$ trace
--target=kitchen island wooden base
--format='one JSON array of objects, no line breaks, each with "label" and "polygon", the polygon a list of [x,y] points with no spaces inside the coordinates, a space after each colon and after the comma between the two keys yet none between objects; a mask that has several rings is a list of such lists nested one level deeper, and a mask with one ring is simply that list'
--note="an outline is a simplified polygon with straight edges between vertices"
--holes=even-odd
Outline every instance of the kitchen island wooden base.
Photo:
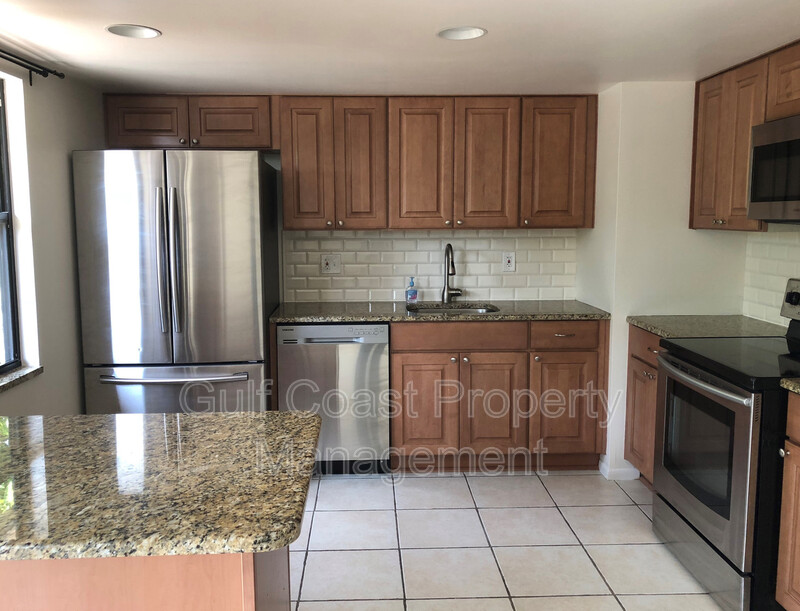
[{"label": "kitchen island wooden base", "polygon": [[290,606],[289,558],[288,546],[271,552],[235,554],[21,560],[0,561],[0,582],[3,594],[3,608],[9,611],[146,611],[165,609],[172,611],[288,611]]}]

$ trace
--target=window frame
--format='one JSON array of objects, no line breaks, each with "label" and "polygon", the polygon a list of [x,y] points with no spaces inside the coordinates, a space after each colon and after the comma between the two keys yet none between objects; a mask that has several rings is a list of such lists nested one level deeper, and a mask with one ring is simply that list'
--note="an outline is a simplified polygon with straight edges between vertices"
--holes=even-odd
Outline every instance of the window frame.
[{"label": "window frame", "polygon": [[8,135],[6,116],[5,82],[0,78],[0,218],[4,218],[0,223],[0,231],[6,231],[8,255],[7,259],[8,289],[10,304],[12,358],[5,362],[0,362],[0,375],[21,367],[18,298],[16,273],[10,177]]}]

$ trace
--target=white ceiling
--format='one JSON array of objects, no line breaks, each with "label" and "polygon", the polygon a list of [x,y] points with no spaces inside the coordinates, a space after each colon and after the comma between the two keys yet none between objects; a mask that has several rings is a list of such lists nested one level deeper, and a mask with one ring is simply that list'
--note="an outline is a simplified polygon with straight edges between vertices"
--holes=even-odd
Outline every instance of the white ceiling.
[{"label": "white ceiling", "polygon": [[[594,93],[616,82],[650,80],[696,80],[800,37],[800,2],[794,0],[209,0],[0,0],[0,47],[15,47],[68,73],[101,82],[106,90],[193,92],[481,94],[490,93]],[[162,29],[164,36],[150,40],[124,39],[103,30],[112,23],[139,23]],[[473,41],[455,42],[440,39],[434,34],[443,27],[474,24],[488,29],[488,36]]]}]

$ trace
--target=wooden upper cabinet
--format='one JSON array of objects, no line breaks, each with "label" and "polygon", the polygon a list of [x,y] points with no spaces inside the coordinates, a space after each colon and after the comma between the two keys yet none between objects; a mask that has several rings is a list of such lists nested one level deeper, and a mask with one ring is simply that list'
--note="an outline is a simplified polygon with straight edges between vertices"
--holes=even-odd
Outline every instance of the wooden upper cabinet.
[{"label": "wooden upper cabinet", "polygon": [[527,353],[521,352],[477,353],[461,354],[460,381],[464,389],[460,414],[460,447],[470,449],[478,453],[491,449],[506,453],[512,449],[525,447],[527,443],[527,420],[522,418],[522,410],[527,411],[527,403],[520,405],[521,396],[527,385]]},{"label": "wooden upper cabinet", "polygon": [[334,99],[335,197],[336,227],[344,229],[380,229],[387,227],[387,120],[386,99],[364,97],[338,98]]},{"label": "wooden upper cabinet", "polygon": [[539,402],[538,408],[530,420],[530,447],[534,451],[540,437],[548,454],[582,454],[598,452],[597,441],[598,413],[600,408],[591,394],[581,395],[579,391],[598,390],[598,352],[536,352],[531,356],[530,387]]},{"label": "wooden upper cabinet", "polygon": [[593,224],[597,96],[574,97],[537,97],[523,98],[522,105],[520,202],[521,227],[589,227]]},{"label": "wooden upper cabinet", "polygon": [[692,228],[714,228],[719,219],[717,209],[719,197],[717,193],[721,166],[724,162],[721,158],[723,154],[723,74],[698,83],[696,97],[694,171],[691,224]]},{"label": "wooden upper cabinet", "polygon": [[188,147],[207,148],[270,148],[273,144],[271,137],[270,96],[238,96],[106,95],[105,104],[107,145],[112,148],[184,148]]},{"label": "wooden upper cabinet", "polygon": [[190,142],[191,146],[223,148],[271,148],[270,120],[270,96],[189,96]]},{"label": "wooden upper cabinet", "polygon": [[760,230],[763,224],[757,220],[747,219],[747,200],[749,177],[751,134],[752,127],[764,123],[767,79],[767,58],[758,60],[699,83],[697,90],[696,121],[691,227],[738,230]]},{"label": "wooden upper cabinet", "polygon": [[401,400],[401,408],[393,414],[391,425],[391,447],[402,455],[423,449],[435,453],[441,450],[450,450],[459,448],[459,399],[458,386],[459,374],[458,353],[407,353],[391,355],[391,371],[392,389]]},{"label": "wooden upper cabinet", "polygon": [[770,121],[795,115],[800,114],[800,44],[796,44],[769,55],[769,72],[766,108],[766,120]]},{"label": "wooden upper cabinet", "polygon": [[111,148],[172,148],[189,146],[188,98],[185,96],[149,95],[145,96],[105,95],[106,143]]},{"label": "wooden upper cabinet", "polygon": [[439,229],[453,227],[453,124],[454,98],[416,97],[398,97],[389,99],[389,227],[401,229]]},{"label": "wooden upper cabinet", "polygon": [[461,97],[455,99],[454,179],[454,220],[456,228],[517,227],[519,216],[519,155],[520,99],[515,97]]},{"label": "wooden upper cabinet", "polygon": [[333,121],[333,103],[331,98],[315,97],[281,97],[281,157],[283,200],[283,227],[290,230],[333,229],[335,216]]}]

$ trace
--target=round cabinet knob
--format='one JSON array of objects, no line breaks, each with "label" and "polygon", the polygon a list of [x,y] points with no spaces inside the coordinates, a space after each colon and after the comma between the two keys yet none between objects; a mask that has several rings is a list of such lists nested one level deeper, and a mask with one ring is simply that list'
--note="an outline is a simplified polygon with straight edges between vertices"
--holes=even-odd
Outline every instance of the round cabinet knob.
[{"label": "round cabinet knob", "polygon": [[199,143],[198,139],[194,138],[193,137],[192,141],[191,141],[193,145],[195,145],[199,144]]},{"label": "round cabinet knob", "polygon": [[329,227],[333,225],[333,222],[332,221],[328,221],[327,220],[326,225]]},{"label": "round cabinet knob", "polygon": [[800,304],[800,292],[793,291],[786,293],[785,302],[788,304],[794,306]]},{"label": "round cabinet knob", "polygon": [[531,224],[530,223],[528,219],[524,219],[523,222],[523,224],[527,226],[527,225]]},{"label": "round cabinet knob", "polygon": [[457,220],[457,225],[463,225],[463,221],[461,220]]},{"label": "round cabinet knob", "polygon": [[452,222],[451,220],[445,220],[445,225],[449,226],[453,223]]},{"label": "round cabinet knob", "polygon": [[541,356],[535,356],[534,359],[534,361],[539,362],[541,361]]},{"label": "round cabinet knob", "polygon": [[184,138],[180,138],[179,141],[180,144],[184,144],[186,143],[186,139]]},{"label": "round cabinet knob", "polygon": [[453,363],[457,362],[457,358],[456,357],[452,357],[451,356],[450,361]]},{"label": "round cabinet knob", "polygon": [[782,458],[783,458],[790,455],[790,451],[788,451],[782,448],[781,447],[778,451],[779,456]]},{"label": "round cabinet knob", "polygon": [[344,226],[344,223],[341,219],[340,221],[339,219],[338,224],[340,227]]},{"label": "round cabinet knob", "polygon": [[466,357],[462,357],[464,358],[462,359],[464,363],[469,363],[469,358],[465,356]]}]

